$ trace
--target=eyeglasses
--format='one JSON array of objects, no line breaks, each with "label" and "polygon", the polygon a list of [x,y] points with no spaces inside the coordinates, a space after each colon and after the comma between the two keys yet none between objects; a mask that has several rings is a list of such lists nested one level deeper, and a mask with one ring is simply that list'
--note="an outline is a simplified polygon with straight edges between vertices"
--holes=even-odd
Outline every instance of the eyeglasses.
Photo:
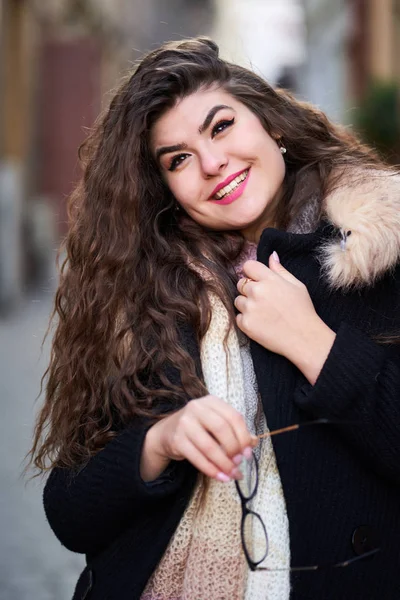
[{"label": "eyeglasses", "polygon": [[[259,478],[258,460],[253,452],[251,459],[243,459],[239,468],[243,474],[243,478],[235,481],[236,486],[241,502],[242,511],[241,528],[241,538],[243,550],[249,567],[252,571],[258,570],[267,571],[313,571],[331,568],[343,568],[372,556],[379,552],[381,548],[376,548],[361,555],[349,558],[339,562],[327,564],[301,566],[284,568],[271,568],[258,566],[267,558],[269,551],[269,543],[268,534],[264,523],[260,515],[249,508],[248,503],[253,500],[257,493]],[[293,425],[259,435],[258,438],[265,438],[293,431],[307,426],[331,423],[333,422],[324,418],[316,420]]]}]

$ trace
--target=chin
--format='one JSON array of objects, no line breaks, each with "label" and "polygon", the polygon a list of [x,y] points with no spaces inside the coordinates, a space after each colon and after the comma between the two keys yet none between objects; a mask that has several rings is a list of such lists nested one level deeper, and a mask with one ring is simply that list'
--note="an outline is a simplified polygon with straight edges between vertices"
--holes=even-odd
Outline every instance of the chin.
[{"label": "chin", "polygon": [[262,220],[263,211],[258,211],[251,215],[248,215],[244,218],[240,219],[237,226],[240,228],[248,228],[253,226],[260,222],[261,218]]}]

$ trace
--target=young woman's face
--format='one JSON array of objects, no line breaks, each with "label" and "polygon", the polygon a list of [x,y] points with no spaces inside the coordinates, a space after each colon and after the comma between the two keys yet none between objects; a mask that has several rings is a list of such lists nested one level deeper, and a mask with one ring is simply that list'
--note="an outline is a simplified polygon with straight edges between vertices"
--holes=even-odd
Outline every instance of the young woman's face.
[{"label": "young woman's face", "polygon": [[285,164],[277,142],[265,130],[256,116],[243,104],[222,89],[206,89],[195,93],[180,100],[155,123],[152,131],[151,142],[152,150],[167,184],[177,201],[194,220],[200,224],[218,230],[240,230],[247,239],[257,241],[263,229],[274,224],[274,216],[285,172]]}]

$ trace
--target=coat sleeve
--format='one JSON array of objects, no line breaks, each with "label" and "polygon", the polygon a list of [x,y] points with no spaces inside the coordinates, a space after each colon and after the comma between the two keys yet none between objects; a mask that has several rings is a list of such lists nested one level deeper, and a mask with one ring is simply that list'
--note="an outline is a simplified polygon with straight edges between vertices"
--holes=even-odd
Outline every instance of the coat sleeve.
[{"label": "coat sleeve", "polygon": [[[177,497],[182,498],[194,486],[198,472],[188,461],[172,461],[165,471],[154,482],[144,482],[140,475],[140,461],[145,436],[150,426],[149,419],[136,418],[131,425],[121,431],[81,468],[74,471],[57,467],[51,471],[44,489],[44,507],[49,524],[62,544],[72,551],[88,554],[94,554],[111,543],[126,529],[134,526],[138,519],[149,518],[162,506],[162,510]],[[179,331],[182,343],[194,359],[199,377],[201,373],[199,350],[193,330],[187,325],[181,325]],[[171,365],[165,369],[169,380],[176,385],[180,385],[180,375],[175,366]],[[160,412],[167,412],[171,409],[169,404],[162,408],[162,404],[156,409]]]},{"label": "coat sleeve", "polygon": [[308,412],[315,418],[325,418],[334,422],[359,454],[372,467],[395,483],[400,485],[400,346],[391,347],[377,343],[363,333],[346,323],[341,324],[331,351],[314,386],[308,383],[298,389],[295,396],[295,403],[302,409]]},{"label": "coat sleeve", "polygon": [[186,461],[174,462],[154,482],[146,483],[140,478],[140,458],[145,435],[149,427],[132,426],[120,433],[112,440],[80,470],[72,472],[68,469],[56,468],[51,472],[44,489],[44,506],[47,518],[55,534],[63,545],[75,552],[94,554],[111,543],[124,530],[134,525],[135,520],[149,514],[178,493],[182,486],[195,483],[197,471]]}]

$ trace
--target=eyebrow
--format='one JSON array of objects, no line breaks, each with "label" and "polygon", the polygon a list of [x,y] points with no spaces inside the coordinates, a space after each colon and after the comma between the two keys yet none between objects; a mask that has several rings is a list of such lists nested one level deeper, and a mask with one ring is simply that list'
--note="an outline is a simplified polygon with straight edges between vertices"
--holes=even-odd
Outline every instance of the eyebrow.
[{"label": "eyebrow", "polygon": [[[205,118],[203,123],[200,126],[198,130],[200,134],[207,130],[217,112],[223,109],[231,109],[232,107],[226,105],[217,105],[210,109],[210,110]],[[159,148],[156,152],[156,159],[158,162],[162,155],[187,149],[188,145],[184,143],[174,145],[170,146],[164,146]]]},{"label": "eyebrow", "polygon": [[158,162],[162,155],[178,151],[181,151],[187,149],[188,145],[185,143],[181,143],[174,145],[170,146],[166,146],[159,148],[156,152],[156,159]]},{"label": "eyebrow", "polygon": [[201,134],[208,128],[217,112],[223,109],[230,109],[232,108],[226,105],[217,105],[212,108],[211,108],[206,117],[202,125],[200,125],[199,129],[199,133]]}]

